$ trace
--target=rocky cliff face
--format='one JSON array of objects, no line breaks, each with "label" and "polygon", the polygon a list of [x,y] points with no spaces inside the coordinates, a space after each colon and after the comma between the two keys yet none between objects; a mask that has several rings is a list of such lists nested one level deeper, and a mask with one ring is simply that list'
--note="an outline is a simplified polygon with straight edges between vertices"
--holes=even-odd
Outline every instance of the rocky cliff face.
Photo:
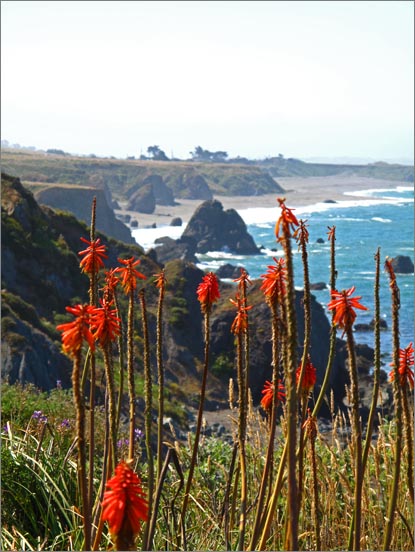
[{"label": "rocky cliff face", "polygon": [[[1,222],[2,254],[2,376],[7,382],[31,382],[45,390],[55,387],[58,379],[70,385],[69,367],[71,362],[60,350],[60,336],[54,329],[56,316],[65,314],[65,305],[88,301],[88,278],[80,272],[78,251],[85,248],[79,237],[89,238],[89,228],[70,214],[56,212],[46,206],[40,207],[31,192],[24,188],[18,179],[3,173],[1,178],[2,190],[2,218]],[[101,236],[108,249],[110,266],[117,266],[117,258],[123,254],[141,256],[143,252],[139,245],[132,246]],[[152,275],[158,268],[150,258],[143,257],[143,270]]]},{"label": "rocky cliff face", "polygon": [[244,255],[251,254],[257,254],[260,252],[255,243],[251,235],[247,232],[247,228],[243,220],[237,212],[233,209],[224,210],[222,204],[217,200],[209,200],[201,204],[196,210],[192,216],[182,236],[182,239],[193,239],[196,243],[196,252],[201,253],[205,253],[211,251],[227,250],[234,253],[239,253]]},{"label": "rocky cliff face", "polygon": [[116,218],[113,210],[107,200],[108,190],[103,188],[87,188],[68,186],[64,187],[50,186],[45,189],[35,193],[35,197],[38,202],[53,208],[71,212],[79,219],[89,224],[91,213],[91,206],[94,195],[97,201],[97,206],[96,229],[109,236],[126,243],[134,243],[130,230],[120,221]]}]

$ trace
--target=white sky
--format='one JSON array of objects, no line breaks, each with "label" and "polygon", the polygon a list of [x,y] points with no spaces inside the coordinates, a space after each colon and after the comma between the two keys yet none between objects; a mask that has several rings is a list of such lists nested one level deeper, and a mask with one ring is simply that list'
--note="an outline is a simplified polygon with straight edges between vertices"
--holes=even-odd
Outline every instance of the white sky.
[{"label": "white sky", "polygon": [[413,158],[414,142],[414,5],[412,1],[172,1],[6,1],[1,2],[1,139],[39,148],[59,148],[72,153],[124,156],[145,154],[148,146],[157,144],[169,155],[185,158],[198,145],[210,150],[225,150],[232,156],[263,157],[280,153],[293,157],[332,156],[353,156],[380,159]]}]

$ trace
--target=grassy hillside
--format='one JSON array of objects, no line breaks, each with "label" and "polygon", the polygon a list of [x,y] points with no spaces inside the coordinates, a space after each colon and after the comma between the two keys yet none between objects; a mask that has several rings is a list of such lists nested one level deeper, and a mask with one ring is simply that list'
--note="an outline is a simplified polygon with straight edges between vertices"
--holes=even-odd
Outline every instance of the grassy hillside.
[{"label": "grassy hillside", "polygon": [[279,193],[283,191],[269,174],[259,167],[233,164],[199,163],[188,161],[171,161],[167,162],[155,161],[105,159],[55,155],[8,149],[2,151],[2,170],[19,177],[25,185],[38,183],[43,187],[54,183],[82,186],[108,186],[115,200],[125,200],[131,187],[142,183],[146,177],[156,174],[161,176],[177,198],[188,197],[189,188],[195,177],[202,177],[214,195],[260,195],[266,193]]},{"label": "grassy hillside", "polygon": [[364,165],[336,164],[309,163],[296,159],[290,158],[278,157],[276,158],[270,158],[263,161],[259,162],[259,166],[268,171],[273,177],[278,178],[294,176],[304,177],[329,176],[341,174],[348,175],[358,175],[364,177],[410,182],[414,182],[414,167],[410,166],[395,164],[391,164],[380,162]]}]

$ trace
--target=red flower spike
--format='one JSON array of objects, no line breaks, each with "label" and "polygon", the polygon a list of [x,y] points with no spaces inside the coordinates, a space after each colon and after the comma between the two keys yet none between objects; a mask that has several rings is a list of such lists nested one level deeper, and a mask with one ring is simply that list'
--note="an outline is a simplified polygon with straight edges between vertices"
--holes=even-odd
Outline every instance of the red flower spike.
[{"label": "red flower spike", "polygon": [[155,284],[158,289],[162,289],[164,290],[166,283],[166,279],[164,270],[163,270],[159,273],[154,275],[155,277]]},{"label": "red flower spike", "polygon": [[290,234],[290,230],[294,230],[299,224],[299,223],[293,212],[294,209],[290,209],[286,207],[284,199],[278,198],[278,201],[282,210],[279,218],[277,221],[275,228],[275,234],[277,239],[281,238],[280,237],[280,228],[282,223],[284,232],[288,235]]},{"label": "red flower spike", "polygon": [[[411,366],[414,366],[414,350],[412,342],[405,348],[399,350],[399,365],[398,370],[400,383],[402,387],[407,383],[414,390],[414,372]],[[389,373],[390,381],[393,382],[395,376],[394,369]],[[393,363],[390,364],[393,366]]]},{"label": "red flower spike", "polygon": [[260,275],[264,280],[260,288],[264,293],[268,300],[273,301],[280,297],[284,296],[286,292],[286,273],[285,260],[281,257],[278,261],[274,256],[275,265],[269,265],[268,268],[267,273]]},{"label": "red flower spike", "polygon": [[141,486],[141,482],[137,474],[128,466],[126,462],[121,461],[115,469],[115,474],[111,479],[107,481],[107,490],[105,491],[102,503],[102,520],[108,521],[110,531],[113,536],[121,536],[122,533],[136,537],[140,530],[141,521],[146,521],[148,517],[148,506]]},{"label": "red flower spike", "polygon": [[300,220],[299,223],[299,227],[294,231],[293,236],[300,244],[303,243],[308,243],[309,241],[309,233],[307,229],[306,223],[307,221]]},{"label": "red flower spike", "polygon": [[351,297],[355,290],[355,286],[354,286],[348,290],[344,290],[340,293],[335,290],[331,291],[332,300],[328,304],[328,309],[335,311],[333,322],[345,331],[353,326],[356,317],[356,313],[354,309],[369,310],[357,301],[362,298],[360,296],[352,298]]},{"label": "red flower spike", "polygon": [[203,278],[197,289],[197,293],[198,299],[201,305],[201,309],[203,313],[209,312],[212,304],[220,298],[219,286],[218,281],[216,275],[212,272],[208,272]]},{"label": "red flower spike", "polygon": [[90,330],[90,319],[91,315],[94,310],[94,306],[78,304],[73,307],[67,306],[65,309],[76,317],[74,321],[67,323],[61,324],[56,327],[59,331],[63,332],[62,337],[63,350],[67,353],[76,356],[79,352],[83,344],[83,340],[85,339],[92,351],[95,348],[94,338]]},{"label": "red flower spike", "polygon": [[114,302],[103,299],[100,300],[101,308],[95,307],[91,315],[91,330],[95,339],[99,341],[100,344],[103,348],[116,339],[116,338],[120,333],[120,320],[116,315],[116,309],[111,308]]},{"label": "red flower spike", "polygon": [[390,288],[394,288],[397,285],[395,272],[392,264],[392,260],[388,258],[386,258],[385,263],[385,269],[388,273],[390,282],[389,283]]},{"label": "red flower spike", "polygon": [[84,256],[84,258],[80,261],[80,265],[82,272],[90,274],[93,273],[97,273],[100,269],[104,267],[103,259],[107,259],[109,255],[106,255],[106,245],[100,245],[101,240],[98,238],[95,240],[89,241],[81,236],[80,240],[89,245],[85,250],[78,252],[78,256]]},{"label": "red flower spike", "polygon": [[238,288],[240,289],[245,287],[248,285],[252,285],[252,281],[249,279],[249,275],[245,269],[241,267],[241,274],[239,278],[232,280],[237,283],[238,283]]},{"label": "red flower spike", "polygon": [[118,267],[115,271],[121,275],[121,283],[123,287],[125,294],[130,294],[130,292],[135,290],[137,286],[137,279],[146,279],[146,276],[135,269],[138,264],[140,264],[140,260],[134,260],[134,256],[124,260],[119,258],[118,259],[119,262],[125,266],[123,267]]},{"label": "red flower spike", "polygon": [[[305,369],[301,385],[301,388],[305,391],[309,392],[314,386],[316,382],[317,373],[316,369],[312,363],[309,357],[306,362]],[[301,362],[296,371],[296,383],[298,384],[301,372]]]},{"label": "red flower spike", "polygon": [[334,226],[330,227],[326,227],[328,228],[327,236],[328,234],[328,241],[332,241],[335,240],[335,235],[336,227]]},{"label": "red flower spike", "polygon": [[[263,396],[261,400],[261,405],[265,411],[270,412],[271,410],[274,397],[274,387],[273,383],[267,380],[264,385],[262,392]],[[278,387],[278,392],[277,401],[281,401],[285,400],[285,393],[284,386],[280,381]]]},{"label": "red flower spike", "polygon": [[230,299],[231,303],[237,307],[237,313],[231,327],[231,332],[235,334],[246,333],[248,326],[248,317],[247,312],[254,306],[246,306],[244,299],[237,294],[235,300]]},{"label": "red flower spike", "polygon": [[105,272],[105,283],[104,291],[106,291],[111,295],[113,294],[116,287],[120,281],[120,279],[116,276],[117,270],[117,268],[111,268],[111,269]]}]

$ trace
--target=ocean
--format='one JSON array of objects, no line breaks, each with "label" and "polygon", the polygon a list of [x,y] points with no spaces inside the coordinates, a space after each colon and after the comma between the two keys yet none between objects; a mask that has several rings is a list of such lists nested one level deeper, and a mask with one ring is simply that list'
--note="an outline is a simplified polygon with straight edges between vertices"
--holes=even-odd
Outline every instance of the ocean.
[{"label": "ocean", "polygon": [[[353,192],[353,196],[360,195],[360,200],[352,199],[334,203],[319,203],[294,210],[296,217],[307,221],[309,236],[308,254],[310,279],[311,283],[322,282],[328,284],[330,279],[330,244],[327,240],[328,227],[336,226],[336,246],[337,290],[341,290],[356,286],[355,296],[362,296],[360,301],[369,311],[357,311],[356,323],[370,323],[374,313],[374,288],[375,265],[374,256],[379,246],[381,258],[381,279],[380,300],[381,317],[387,322],[387,330],[381,332],[381,348],[385,370],[389,370],[387,365],[390,361],[392,349],[391,320],[391,297],[387,276],[384,270],[385,257],[408,256],[414,261],[414,187],[399,186],[388,189],[376,189]],[[274,232],[275,221],[279,217],[280,209],[277,205],[267,208],[249,208],[238,211],[258,246],[262,248],[260,255],[243,256],[221,251],[213,251],[198,257],[200,268],[214,271],[226,263],[245,267],[253,280],[266,272],[267,265],[273,263],[273,258],[282,255],[281,247],[276,242]],[[405,347],[414,341],[414,274],[398,274],[397,279],[400,290],[400,347]],[[156,238],[167,235],[177,240],[185,228],[166,226],[153,229],[133,229],[132,234],[136,241],[147,250],[152,247]],[[300,253],[293,242],[295,284],[301,290],[303,272]],[[355,331],[355,341],[374,347],[373,332]],[[330,299],[329,288],[311,292],[327,311],[327,304]]]}]

